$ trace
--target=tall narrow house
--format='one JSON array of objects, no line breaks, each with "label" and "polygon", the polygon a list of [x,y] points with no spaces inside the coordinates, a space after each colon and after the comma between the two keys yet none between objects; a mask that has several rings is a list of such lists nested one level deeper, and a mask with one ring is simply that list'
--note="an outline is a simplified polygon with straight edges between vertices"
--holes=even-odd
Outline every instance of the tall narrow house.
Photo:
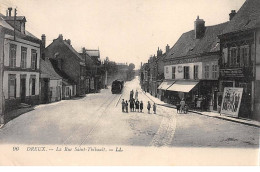
[{"label": "tall narrow house", "polygon": [[[45,53],[45,57],[49,58],[55,70],[63,79],[66,79],[66,82],[63,82],[64,87],[63,88],[66,86],[67,89],[61,91],[66,94],[64,96],[69,95],[69,97],[76,96],[84,96],[86,92],[86,68],[85,59],[72,47],[70,39],[66,40],[67,39],[64,40],[62,35],[60,34],[58,38],[53,40],[53,42],[45,48],[44,53]],[[73,87],[69,87],[71,84]]]},{"label": "tall narrow house", "polygon": [[0,96],[1,114],[4,110],[9,111],[16,108],[20,106],[27,106],[26,104],[34,105],[39,103],[39,65],[40,49],[41,41],[26,30],[25,26],[26,20],[25,16],[18,16],[14,17],[12,14],[12,8],[8,8],[8,12],[7,16],[0,14],[0,41],[1,45],[0,52],[1,77]]},{"label": "tall narrow house", "polygon": [[251,118],[260,120],[260,114],[259,116],[260,108],[260,40],[260,0],[246,0],[246,1],[237,13],[233,10],[231,11],[230,16],[230,22],[219,37],[220,38],[221,52],[222,55],[220,61],[220,78],[219,89],[222,93],[225,87],[234,87],[243,88],[243,93],[240,108],[239,116],[242,117]]}]

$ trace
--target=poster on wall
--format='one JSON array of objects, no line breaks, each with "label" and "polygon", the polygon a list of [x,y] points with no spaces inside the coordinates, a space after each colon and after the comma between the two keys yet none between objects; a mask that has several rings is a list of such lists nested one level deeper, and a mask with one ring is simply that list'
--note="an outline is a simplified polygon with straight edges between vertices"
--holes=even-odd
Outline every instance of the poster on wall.
[{"label": "poster on wall", "polygon": [[239,110],[241,102],[243,92],[243,88],[229,87],[225,87],[221,106],[221,112],[219,113],[229,115],[234,117],[238,117]]}]

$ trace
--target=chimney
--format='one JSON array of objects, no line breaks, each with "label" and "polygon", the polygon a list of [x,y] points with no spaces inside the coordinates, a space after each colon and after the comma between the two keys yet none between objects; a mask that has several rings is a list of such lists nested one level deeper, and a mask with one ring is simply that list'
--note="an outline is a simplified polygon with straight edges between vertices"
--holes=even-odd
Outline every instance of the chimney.
[{"label": "chimney", "polygon": [[70,46],[71,44],[71,40],[69,39],[68,38],[67,42]]},{"label": "chimney", "polygon": [[205,32],[205,22],[204,20],[199,18],[199,15],[194,23],[195,38],[195,39],[199,39],[203,37]]},{"label": "chimney", "polygon": [[46,38],[45,34],[42,34],[41,38],[42,40],[42,45],[44,49],[46,45]]},{"label": "chimney", "polygon": [[231,13],[229,15],[229,20],[233,20],[232,19],[236,14],[236,10],[231,10]]},{"label": "chimney", "polygon": [[9,7],[8,9],[9,13],[9,16],[11,16],[12,8],[13,7]]},{"label": "chimney", "polygon": [[162,51],[163,50],[159,49],[159,46],[157,52],[157,57],[162,55]]},{"label": "chimney", "polygon": [[59,38],[58,36],[59,40],[63,40],[63,35],[61,34],[59,34]]},{"label": "chimney", "polygon": [[166,49],[166,53],[169,52],[170,47],[167,43]]},{"label": "chimney", "polygon": [[85,54],[86,52],[86,50],[84,46],[82,49],[82,53]]}]

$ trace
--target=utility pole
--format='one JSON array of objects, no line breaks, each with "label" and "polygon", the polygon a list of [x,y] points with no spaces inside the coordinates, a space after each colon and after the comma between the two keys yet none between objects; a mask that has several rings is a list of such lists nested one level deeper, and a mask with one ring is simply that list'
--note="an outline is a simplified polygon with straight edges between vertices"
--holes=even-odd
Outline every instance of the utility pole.
[{"label": "utility pole", "polygon": [[14,18],[14,40],[16,40],[16,32],[15,34],[16,30],[16,21],[17,9],[15,7]]}]

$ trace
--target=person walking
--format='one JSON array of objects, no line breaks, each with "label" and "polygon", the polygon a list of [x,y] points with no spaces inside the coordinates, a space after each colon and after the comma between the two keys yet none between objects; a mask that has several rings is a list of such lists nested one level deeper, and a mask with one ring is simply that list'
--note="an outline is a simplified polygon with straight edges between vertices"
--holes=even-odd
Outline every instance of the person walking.
[{"label": "person walking", "polygon": [[136,89],[135,96],[135,100],[139,99],[138,98],[138,91]]},{"label": "person walking", "polygon": [[123,98],[122,100],[122,104],[121,102],[122,106],[122,112],[125,112],[124,108],[125,110],[125,102]]},{"label": "person walking", "polygon": [[151,105],[149,100],[147,106],[148,114],[150,114],[150,111]]},{"label": "person walking", "polygon": [[135,102],[135,110],[139,112],[139,103],[138,98]]},{"label": "person walking", "polygon": [[143,108],[143,103],[144,102],[140,101],[140,112],[142,112]]},{"label": "person walking", "polygon": [[128,103],[126,99],[125,104],[126,113],[128,113]]},{"label": "person walking", "polygon": [[181,110],[179,111],[184,112],[184,108],[185,104],[184,98],[182,98],[181,102],[180,100],[181,109],[180,107]]},{"label": "person walking", "polygon": [[155,115],[156,113],[156,104],[154,102],[153,107],[153,111]]}]

